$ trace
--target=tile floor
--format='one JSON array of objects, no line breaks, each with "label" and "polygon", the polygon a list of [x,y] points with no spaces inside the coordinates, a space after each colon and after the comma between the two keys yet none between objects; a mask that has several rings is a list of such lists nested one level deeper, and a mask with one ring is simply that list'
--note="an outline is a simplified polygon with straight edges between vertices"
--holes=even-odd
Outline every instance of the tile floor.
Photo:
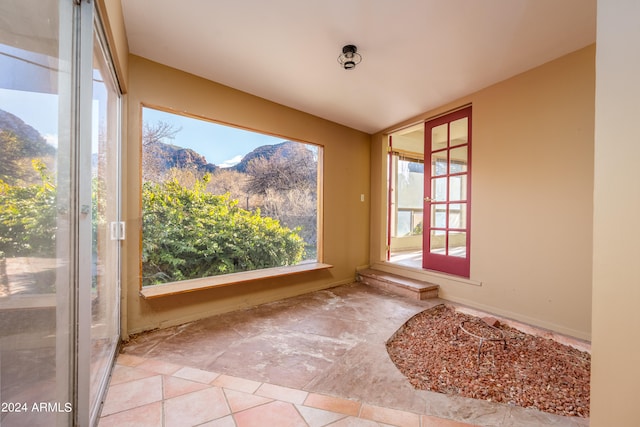
[{"label": "tile floor", "polygon": [[361,284],[355,283],[205,319],[187,324],[139,335],[124,346],[113,371],[109,390],[102,411],[100,426],[175,426],[260,427],[431,426],[588,426],[586,419],[557,416],[529,409],[413,389],[387,356],[385,342],[410,317],[443,301],[439,300],[418,301],[405,299]]}]

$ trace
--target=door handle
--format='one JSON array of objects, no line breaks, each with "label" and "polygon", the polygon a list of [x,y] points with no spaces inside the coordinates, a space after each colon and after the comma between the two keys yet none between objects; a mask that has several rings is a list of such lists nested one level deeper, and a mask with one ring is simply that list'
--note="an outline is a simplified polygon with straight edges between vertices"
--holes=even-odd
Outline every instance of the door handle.
[{"label": "door handle", "polygon": [[424,201],[429,202],[433,201],[430,197],[426,197],[425,196]]}]

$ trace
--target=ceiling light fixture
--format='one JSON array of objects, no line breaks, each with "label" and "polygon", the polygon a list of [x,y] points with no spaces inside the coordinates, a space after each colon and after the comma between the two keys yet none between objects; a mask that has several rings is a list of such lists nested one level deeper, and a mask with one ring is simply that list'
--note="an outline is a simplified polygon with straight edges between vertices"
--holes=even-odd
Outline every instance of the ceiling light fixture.
[{"label": "ceiling light fixture", "polygon": [[354,45],[345,45],[342,49],[342,54],[338,58],[338,62],[342,65],[345,70],[349,70],[354,69],[357,64],[361,62],[362,57],[357,51],[357,47]]}]

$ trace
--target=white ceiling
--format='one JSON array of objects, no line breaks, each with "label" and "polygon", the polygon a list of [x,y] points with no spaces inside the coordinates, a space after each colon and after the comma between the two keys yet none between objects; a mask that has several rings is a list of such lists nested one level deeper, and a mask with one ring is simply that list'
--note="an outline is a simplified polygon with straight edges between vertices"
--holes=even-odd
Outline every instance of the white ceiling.
[{"label": "white ceiling", "polygon": [[[131,53],[368,133],[373,133],[595,42],[596,22],[596,0],[122,0],[126,29]],[[356,44],[364,60],[353,70],[345,71],[336,61],[344,44]]]}]

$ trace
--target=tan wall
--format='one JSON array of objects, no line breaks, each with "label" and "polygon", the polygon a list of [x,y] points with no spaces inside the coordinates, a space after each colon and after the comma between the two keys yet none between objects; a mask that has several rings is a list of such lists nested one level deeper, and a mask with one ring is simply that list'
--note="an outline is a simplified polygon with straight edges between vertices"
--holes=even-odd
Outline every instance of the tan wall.
[{"label": "tan wall", "polygon": [[96,3],[102,19],[109,46],[112,53],[113,61],[121,90],[126,93],[127,89],[128,71],[128,60],[129,50],[122,9],[122,5],[120,0],[97,0]]},{"label": "tan wall", "polygon": [[[473,104],[471,276],[471,282],[455,281],[433,275],[428,279],[441,285],[441,297],[582,338],[589,338],[591,330],[591,280],[594,100],[595,72],[594,66],[595,46],[590,46],[400,124],[389,131],[429,118],[469,103]],[[376,199],[372,213],[371,260],[383,260],[386,215],[384,208],[385,179],[384,174],[386,137],[379,133],[372,138],[372,193]]]},{"label": "tan wall", "polygon": [[[366,134],[164,66],[135,56],[129,56],[128,128],[124,160],[126,178],[124,196],[128,238],[125,243],[123,292],[126,296],[124,322],[129,333],[178,324],[215,314],[279,299],[354,280],[356,267],[368,264],[369,232],[369,218],[370,136]],[[282,278],[275,278],[232,286],[146,300],[139,295],[140,277],[139,261],[140,257],[140,137],[141,103],[170,109],[293,139],[324,146],[324,262],[335,266],[327,271],[313,272]],[[365,196],[365,202],[361,202],[361,193]]]},{"label": "tan wall", "polygon": [[640,378],[640,281],[637,268],[640,257],[640,166],[640,141],[638,130],[640,87],[637,80],[640,73],[640,9],[636,0],[613,2],[599,1],[597,26],[595,152],[593,285],[593,328],[591,402],[591,427],[638,426],[638,385]]}]

